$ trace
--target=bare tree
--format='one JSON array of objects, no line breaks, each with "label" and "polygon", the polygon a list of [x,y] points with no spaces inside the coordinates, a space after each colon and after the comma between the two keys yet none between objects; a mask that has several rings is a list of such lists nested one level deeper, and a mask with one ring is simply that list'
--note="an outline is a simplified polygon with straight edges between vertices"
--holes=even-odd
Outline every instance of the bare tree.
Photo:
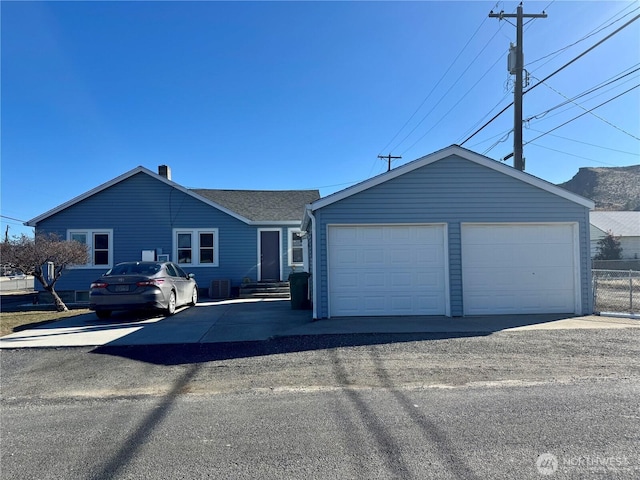
[{"label": "bare tree", "polygon": [[[55,291],[55,284],[67,266],[87,263],[89,257],[88,246],[75,241],[64,241],[54,234],[37,234],[33,238],[23,235],[0,243],[0,261],[4,264],[27,275],[31,275],[41,283],[45,291],[49,292],[53,297],[57,311],[68,311],[67,307]],[[53,275],[51,279],[46,271],[48,262],[53,263]]]}]

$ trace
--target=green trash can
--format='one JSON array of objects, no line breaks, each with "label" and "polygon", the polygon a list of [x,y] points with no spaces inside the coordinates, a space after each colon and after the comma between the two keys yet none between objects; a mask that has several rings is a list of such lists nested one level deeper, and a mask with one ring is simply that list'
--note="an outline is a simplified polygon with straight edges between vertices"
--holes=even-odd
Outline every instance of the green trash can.
[{"label": "green trash can", "polygon": [[289,275],[290,291],[291,309],[298,310],[307,309],[310,307],[310,303],[308,299],[308,281],[310,274],[306,272],[294,272]]}]

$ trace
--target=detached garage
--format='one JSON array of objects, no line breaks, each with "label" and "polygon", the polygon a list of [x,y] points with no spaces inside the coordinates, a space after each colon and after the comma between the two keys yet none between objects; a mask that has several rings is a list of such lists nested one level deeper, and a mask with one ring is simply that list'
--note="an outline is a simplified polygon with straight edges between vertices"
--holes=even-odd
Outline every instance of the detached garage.
[{"label": "detached garage", "polygon": [[548,313],[587,314],[591,308],[589,243],[589,210],[594,207],[591,201],[501,163],[454,145],[317,201],[307,207],[302,227],[308,233],[313,295],[314,318],[368,316],[528,314]]}]

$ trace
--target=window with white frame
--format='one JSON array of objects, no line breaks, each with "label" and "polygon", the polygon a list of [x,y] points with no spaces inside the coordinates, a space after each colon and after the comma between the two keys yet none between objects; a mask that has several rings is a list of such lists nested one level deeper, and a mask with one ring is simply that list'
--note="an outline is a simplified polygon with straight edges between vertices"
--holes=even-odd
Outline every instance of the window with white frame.
[{"label": "window with white frame", "polygon": [[301,231],[298,229],[294,229],[290,228],[288,231],[289,242],[288,243],[288,266],[299,266],[303,265],[304,261],[303,251],[303,241],[301,235]]},{"label": "window with white frame", "polygon": [[174,229],[174,258],[179,265],[194,266],[218,266],[218,229]]},{"label": "window with white frame", "polygon": [[76,241],[88,246],[89,258],[87,263],[83,265],[76,265],[75,268],[94,268],[92,267],[109,268],[112,266],[113,252],[113,230],[109,229],[91,229],[83,230],[80,229],[76,230],[69,230],[66,238],[70,241]]}]

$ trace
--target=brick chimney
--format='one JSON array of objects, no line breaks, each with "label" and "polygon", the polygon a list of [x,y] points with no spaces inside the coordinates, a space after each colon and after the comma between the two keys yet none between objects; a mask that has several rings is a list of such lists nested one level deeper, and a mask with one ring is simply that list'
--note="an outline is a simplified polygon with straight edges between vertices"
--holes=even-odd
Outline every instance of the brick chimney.
[{"label": "brick chimney", "polygon": [[169,180],[171,180],[171,169],[169,166],[165,165],[160,165],[158,168],[158,174],[168,179]]}]

